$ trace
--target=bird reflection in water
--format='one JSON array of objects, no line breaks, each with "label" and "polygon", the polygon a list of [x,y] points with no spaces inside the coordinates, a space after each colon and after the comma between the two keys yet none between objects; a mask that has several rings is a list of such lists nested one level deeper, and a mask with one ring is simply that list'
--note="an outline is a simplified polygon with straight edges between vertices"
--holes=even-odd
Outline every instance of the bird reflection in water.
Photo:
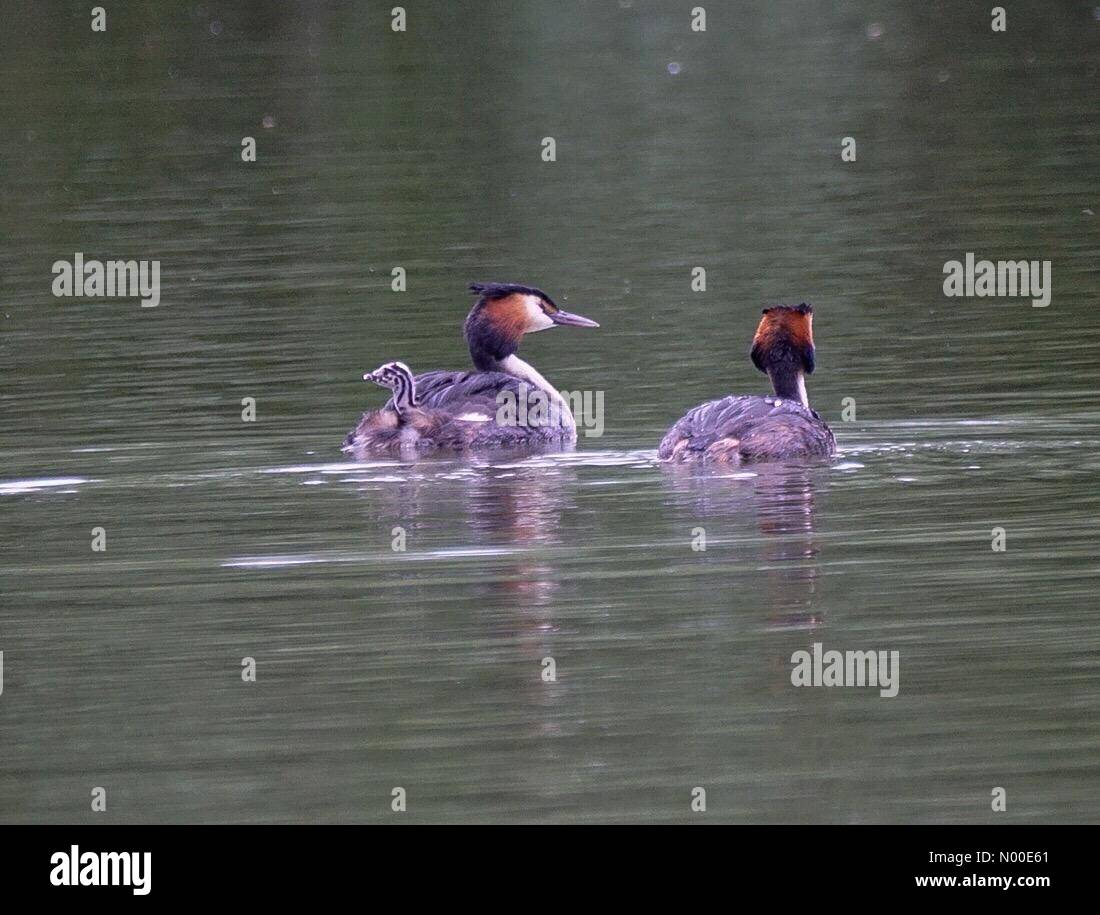
[{"label": "bird reflection in water", "polygon": [[[562,513],[571,503],[571,494],[576,488],[576,473],[571,467],[538,465],[532,466],[517,465],[488,468],[465,488],[468,521],[475,543],[509,547],[513,551],[501,558],[477,586],[484,601],[482,611],[494,637],[512,640],[510,652],[521,660],[524,671],[516,680],[516,709],[524,711],[516,723],[533,738],[562,737],[562,707],[568,688],[559,680],[546,680],[544,660],[556,656],[557,615],[563,591],[577,586],[567,584],[568,571],[561,564],[567,553],[562,548],[560,529]],[[547,746],[547,764],[551,762],[557,751]]]},{"label": "bird reflection in water", "polygon": [[[569,569],[563,566],[573,554],[562,546],[560,527],[563,511],[572,506],[577,483],[576,472],[572,467],[528,455],[523,458],[502,457],[460,466],[421,461],[401,468],[404,479],[386,485],[381,506],[374,506],[381,524],[408,529],[409,552],[416,551],[415,543],[439,539],[430,529],[442,515],[464,517],[468,534],[448,550],[450,561],[462,564],[456,572],[467,580],[463,590],[478,597],[478,623],[486,638],[502,644],[501,653],[521,662],[526,670],[517,680],[530,707],[550,707],[564,694],[561,682],[544,681],[542,659],[554,656],[558,609],[564,595],[580,587],[569,579]],[[539,734],[556,734],[555,715],[542,714],[528,718]]]},{"label": "bird reflection in water", "polygon": [[[561,585],[561,574],[553,560],[561,544],[560,531],[561,514],[567,500],[566,495],[575,485],[575,472],[567,467],[526,467],[514,465],[486,469],[464,491],[469,524],[475,542],[514,549],[500,579],[489,579],[484,582],[486,593],[504,599],[509,599],[528,611],[523,629],[531,622],[530,611],[548,606]],[[550,617],[547,613],[544,624],[550,628]]]},{"label": "bird reflection in water", "polygon": [[[727,519],[753,513],[760,534],[760,558],[763,563],[763,584],[753,584],[769,614],[768,629],[813,629],[823,623],[823,615],[817,601],[817,580],[820,572],[815,524],[815,474],[820,471],[814,466],[776,463],[754,465],[751,471],[733,474],[720,474],[678,465],[664,465],[677,499],[685,510],[702,521]],[[703,559],[719,555],[713,551],[699,553]]]}]

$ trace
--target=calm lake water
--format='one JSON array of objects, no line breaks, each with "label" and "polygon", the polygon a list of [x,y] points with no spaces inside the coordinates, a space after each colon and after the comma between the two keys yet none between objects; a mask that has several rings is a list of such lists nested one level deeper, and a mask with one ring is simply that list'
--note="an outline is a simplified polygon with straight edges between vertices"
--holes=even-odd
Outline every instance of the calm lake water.
[{"label": "calm lake water", "polygon": [[[1098,243],[1100,23],[1090,3],[1011,4],[1007,33],[991,32],[988,9],[952,4],[709,4],[706,33],[691,32],[688,3],[462,3],[410,8],[407,33],[393,33],[387,5],[161,3],[110,10],[107,33],[91,33],[87,10],[34,4],[8,9],[0,42],[3,202],[0,212],[0,652],[0,822],[392,822],[391,789],[407,789],[405,821],[1092,822],[1100,818]],[[527,340],[521,353],[561,388],[605,392],[605,430],[566,455],[354,464],[338,448],[360,413],[385,399],[360,374],[396,357],[420,370],[467,365],[461,334],[471,279],[531,282],[603,326],[593,332],[564,327]],[[836,463],[691,473],[658,464],[661,432],[688,407],[718,394],[767,390],[746,352],[763,304],[813,301],[819,362],[809,395],[840,441]],[[52,262],[84,256],[161,260],[161,304],[52,296]],[[1034,309],[1028,299],[945,298],[942,265],[965,256],[1052,261],[1052,304]],[[791,655],[818,642],[827,649],[899,651],[900,692],[791,686]],[[690,811],[693,787],[707,788],[707,813]],[[90,811],[95,786],[107,788],[107,813]],[[257,139],[257,162],[240,161],[244,136]],[[407,270],[407,292],[390,290],[395,265]],[[1007,812],[991,812],[993,788],[1007,790]],[[242,683],[243,657],[256,659],[257,682]],[[257,421],[241,422],[244,397],[256,398]],[[691,291],[694,266],[706,268],[706,292]],[[555,138],[557,161],[541,160],[543,137]],[[856,162],[840,160],[846,136],[857,140]],[[91,550],[95,527],[106,529],[106,551]],[[1007,550],[992,550],[993,528],[1004,527]]]}]

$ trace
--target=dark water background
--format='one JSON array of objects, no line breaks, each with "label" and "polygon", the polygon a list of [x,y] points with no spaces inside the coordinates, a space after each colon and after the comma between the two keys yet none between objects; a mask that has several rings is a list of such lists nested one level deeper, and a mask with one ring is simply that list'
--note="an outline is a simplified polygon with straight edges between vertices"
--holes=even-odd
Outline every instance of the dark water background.
[{"label": "dark water background", "polygon": [[[406,34],[390,31],[389,4],[150,3],[109,9],[107,34],[92,34],[86,4],[6,2],[0,42],[0,652],[0,821],[387,821],[392,787],[408,790],[408,821],[691,821],[690,789],[707,787],[708,818],[739,822],[1095,822],[1100,808],[1098,225],[1100,15],[1089,2],[1010,4],[1007,33],[991,32],[988,4],[709,3],[706,33],[690,31],[690,3],[625,2],[414,4]],[[487,279],[529,282],[604,325],[597,332],[564,328],[529,339],[521,352],[561,388],[605,391],[605,433],[566,455],[519,459],[350,464],[337,447],[361,411],[383,399],[358,376],[391,357],[420,369],[464,366],[465,283]],[[813,301],[819,357],[810,400],[835,428],[842,452],[834,466],[765,468],[705,476],[672,472],[654,460],[660,432],[688,406],[721,393],[766,389],[746,352],[762,304]],[[51,263],[74,254],[161,260],[162,302],[53,298]],[[942,264],[969,251],[991,258],[1052,260],[1053,303],[943,297]],[[901,691],[792,688],[790,655],[811,646],[900,651]],[[92,787],[108,789],[108,813],[90,812]],[[240,162],[241,137],[257,138],[258,162]],[[691,267],[707,268],[707,292],[690,291]],[[1007,789],[1008,812],[990,812],[992,787]],[[258,422],[241,422],[241,398],[257,398]],[[241,683],[243,656],[257,659],[258,682]],[[408,292],[389,290],[395,265],[407,268]],[[857,162],[840,161],[842,137],[857,138]],[[540,161],[542,137],[557,139],[557,162]],[[94,526],[107,529],[107,552],[90,551]],[[991,550],[992,527],[1006,528],[1007,551]],[[407,551],[391,550],[393,527],[407,529]],[[557,683],[540,679],[545,656],[557,662]],[[856,421],[840,421],[846,397],[856,400]],[[700,526],[709,549],[690,548]]]}]

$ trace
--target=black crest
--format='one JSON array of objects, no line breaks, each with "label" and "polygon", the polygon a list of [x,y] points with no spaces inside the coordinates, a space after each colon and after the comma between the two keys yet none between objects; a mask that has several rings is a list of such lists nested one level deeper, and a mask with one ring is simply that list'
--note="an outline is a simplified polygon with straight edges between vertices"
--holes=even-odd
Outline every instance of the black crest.
[{"label": "black crest", "polygon": [[520,294],[537,296],[555,307],[556,305],[548,294],[537,288],[519,284],[499,283],[475,283],[469,283],[469,292],[480,296],[482,300],[488,301],[503,298],[515,294]]}]

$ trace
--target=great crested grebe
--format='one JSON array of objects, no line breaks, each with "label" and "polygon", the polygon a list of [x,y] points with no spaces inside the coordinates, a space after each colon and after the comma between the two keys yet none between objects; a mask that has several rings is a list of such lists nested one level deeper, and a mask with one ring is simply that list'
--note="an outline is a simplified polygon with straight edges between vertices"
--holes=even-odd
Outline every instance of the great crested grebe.
[{"label": "great crested grebe", "polygon": [[402,362],[389,362],[363,376],[364,380],[371,381],[394,392],[390,400],[382,409],[365,414],[354,432],[349,435],[345,443],[345,450],[357,449],[374,454],[402,456],[433,450],[464,451],[476,439],[478,431],[489,422],[490,417],[483,414],[454,415],[443,409],[425,408],[420,404],[412,371]]},{"label": "great crested grebe", "polygon": [[702,404],[691,410],[672,426],[661,441],[657,455],[663,460],[678,462],[701,461],[741,463],[830,456],[835,453],[835,437],[821,417],[809,407],[804,376],[813,372],[815,353],[812,330],[813,306],[804,303],[797,306],[777,306],[765,308],[754,338],[750,355],[755,366],[770,377],[775,396],[734,395]]},{"label": "great crested grebe", "polygon": [[[599,327],[595,321],[560,309],[544,291],[519,284],[473,283],[468,288],[479,297],[465,320],[464,331],[475,371],[431,371],[415,376],[416,396],[421,408],[441,410],[452,416],[480,416],[482,424],[469,446],[481,447],[517,447],[527,445],[567,445],[576,442],[576,423],[566,399],[532,366],[515,355],[525,335],[561,325]],[[345,441],[344,450],[354,449],[363,424],[372,414],[367,414]],[[516,422],[510,422],[501,407],[509,400]],[[526,398],[526,409],[519,401]]]}]

